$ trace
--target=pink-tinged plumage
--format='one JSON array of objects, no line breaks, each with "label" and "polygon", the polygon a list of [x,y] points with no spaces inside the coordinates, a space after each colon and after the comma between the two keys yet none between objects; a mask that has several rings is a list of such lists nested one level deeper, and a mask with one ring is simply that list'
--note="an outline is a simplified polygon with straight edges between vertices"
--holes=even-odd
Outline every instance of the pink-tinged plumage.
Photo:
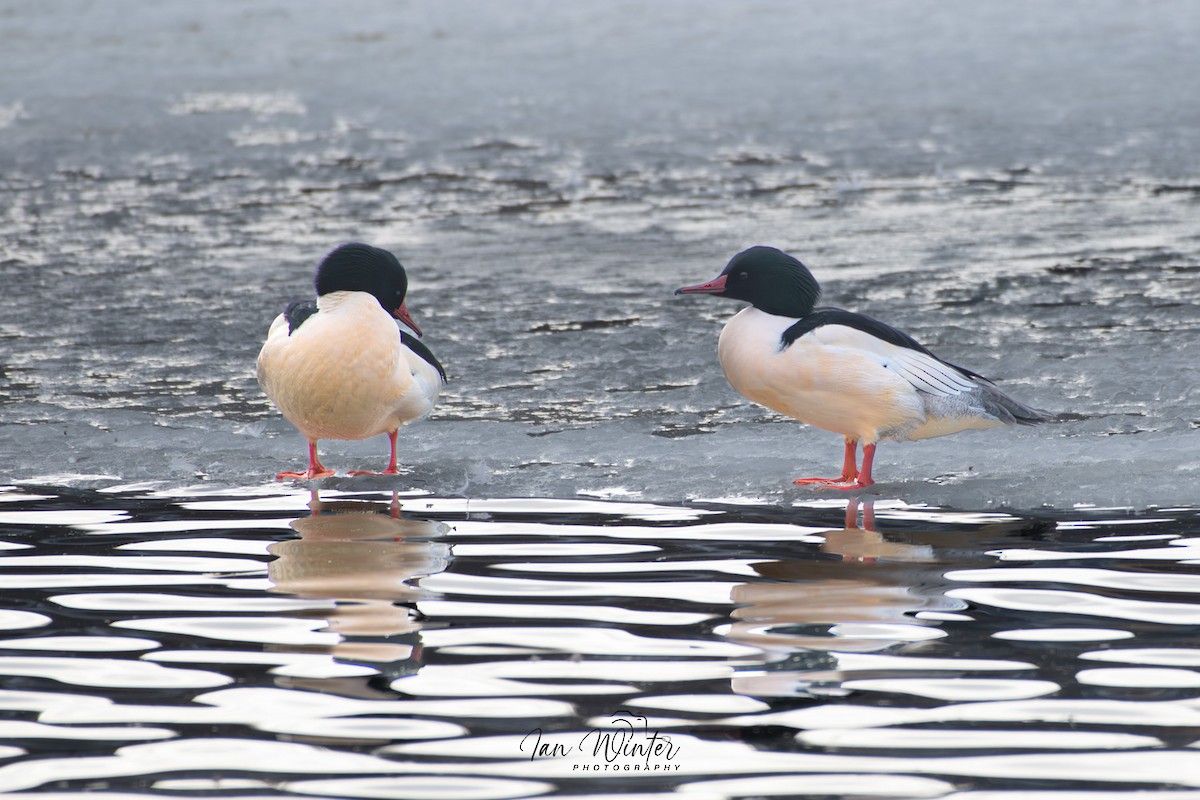
[{"label": "pink-tinged plumage", "polygon": [[258,360],[258,371],[263,388],[281,413],[309,439],[361,440],[385,433],[431,412],[440,391],[440,378],[435,368],[403,345],[394,319],[369,295],[359,292],[339,292],[319,298],[317,312],[289,336],[287,323],[282,314],[275,320]]},{"label": "pink-tinged plumage", "polygon": [[[309,441],[310,468],[305,472],[282,472],[278,478],[318,478],[334,474],[320,462],[315,448],[319,439],[360,440],[387,433],[391,441],[391,458],[383,474],[396,474],[396,432],[401,425],[429,414],[439,395],[443,376],[431,353],[427,358],[415,351],[415,338],[407,343],[397,324],[397,312],[385,310],[383,299],[389,299],[396,309],[402,308],[406,279],[397,290],[399,298],[382,298],[361,289],[329,291],[318,297],[315,311],[296,321],[281,313],[273,322],[257,360],[257,378],[271,402]],[[377,250],[358,244],[372,260]],[[402,269],[396,261],[393,269]]]},{"label": "pink-tinged plumage", "polygon": [[[952,385],[956,390],[935,395],[914,386],[902,365],[915,360],[926,369],[950,376],[946,366],[923,354],[901,349],[863,332],[843,326],[823,326],[802,337],[784,350],[779,347],[780,336],[795,320],[764,313],[753,307],[741,310],[723,329],[718,346],[719,361],[731,385],[748,399],[801,421],[855,440],[870,442],[886,439],[919,439],[1004,425],[999,419],[981,415],[970,407],[968,397],[979,385],[960,376]],[[945,415],[930,414],[955,396],[963,401],[962,414]]]},{"label": "pink-tinged plumage", "polygon": [[[872,464],[878,440],[915,440],[1011,424],[1036,424],[1050,417],[1009,397],[981,376],[943,361],[903,333],[870,318],[837,309],[816,309],[820,288],[802,263],[774,248],[756,247],[735,256],[719,277],[706,283],[680,289],[680,293],[704,293],[751,302],[725,325],[718,342],[718,357],[729,383],[748,399],[805,423],[842,435],[846,445],[841,475],[831,478],[801,478],[795,483],[825,485],[848,490],[872,485]],[[860,442],[865,450],[861,469],[857,468],[856,452]]]}]

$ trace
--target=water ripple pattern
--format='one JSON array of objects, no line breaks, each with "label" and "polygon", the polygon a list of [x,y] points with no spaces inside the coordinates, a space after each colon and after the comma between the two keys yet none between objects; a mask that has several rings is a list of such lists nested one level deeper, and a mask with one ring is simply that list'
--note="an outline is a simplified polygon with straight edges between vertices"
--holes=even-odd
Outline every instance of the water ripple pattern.
[{"label": "water ripple pattern", "polygon": [[[658,796],[740,796],[743,792],[935,797],[1044,787],[1087,792],[1200,787],[1192,732],[1200,727],[1200,651],[1179,635],[1196,611],[1189,543],[1200,531],[1195,511],[1119,518],[1110,511],[1056,515],[963,514],[895,503],[820,503],[789,508],[708,503],[677,507],[595,501],[468,500],[330,492],[179,496],[113,491],[65,495],[35,487],[6,490],[1,582],[2,612],[0,792],[222,790],[278,796],[469,798],[607,794],[635,785]],[[71,502],[103,514],[63,514]],[[1131,551],[1126,539],[1156,535]]]}]

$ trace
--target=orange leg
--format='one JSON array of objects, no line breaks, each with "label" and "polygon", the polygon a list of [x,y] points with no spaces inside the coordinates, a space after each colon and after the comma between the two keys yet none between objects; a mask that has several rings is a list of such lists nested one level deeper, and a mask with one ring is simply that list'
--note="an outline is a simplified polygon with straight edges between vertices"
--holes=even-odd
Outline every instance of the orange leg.
[{"label": "orange leg", "polygon": [[858,470],[856,464],[857,441],[846,438],[842,474],[835,478],[825,478],[813,477],[796,479],[793,484],[800,485],[814,484],[823,485],[829,485],[847,483],[855,480],[858,476]]},{"label": "orange leg", "polygon": [[868,501],[863,508],[863,522],[862,529],[868,531],[876,532],[875,522],[874,505],[874,501]]},{"label": "orange leg", "polygon": [[397,461],[397,441],[398,429],[388,433],[390,444],[390,458],[387,467],[381,472],[368,471],[364,470],[355,471],[351,471],[349,475],[394,475],[398,474]]},{"label": "orange leg", "polygon": [[874,443],[864,445],[861,471],[856,466],[856,460],[857,440],[846,439],[844,462],[842,474],[839,478],[807,478],[797,479],[793,482],[798,485],[811,484],[816,484],[818,488],[831,488],[841,490],[852,490],[864,488],[873,485],[872,468],[876,447]]},{"label": "orange leg", "polygon": [[865,488],[874,484],[871,474],[876,445],[872,443],[863,445],[862,469],[858,471],[857,479],[852,482],[841,484],[828,484],[828,488],[843,490],[852,490]]},{"label": "orange leg", "polygon": [[858,527],[858,522],[859,502],[857,497],[851,497],[847,504],[844,516],[844,528],[848,530],[854,529]]},{"label": "orange leg", "polygon": [[862,509],[862,521],[861,530],[875,532],[874,500],[869,500],[862,505],[856,495],[848,500],[844,518],[844,527],[848,530],[860,528],[858,520],[860,505]]},{"label": "orange leg", "polygon": [[327,477],[334,475],[334,471],[328,469],[320,462],[317,450],[317,440],[309,440],[309,469],[305,472],[281,472],[277,474],[276,480],[296,479],[309,480]]}]

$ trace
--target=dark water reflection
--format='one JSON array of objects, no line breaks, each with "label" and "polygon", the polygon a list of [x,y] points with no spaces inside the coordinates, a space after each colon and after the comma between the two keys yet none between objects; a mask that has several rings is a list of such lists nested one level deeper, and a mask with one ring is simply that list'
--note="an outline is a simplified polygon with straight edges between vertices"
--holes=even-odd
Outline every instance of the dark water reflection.
[{"label": "dark water reflection", "polygon": [[954,512],[899,503],[832,500],[791,507],[644,504],[535,500],[461,500],[379,493],[231,493],[200,497],[11,486],[1,493],[0,792],[148,792],[170,796],[198,791],[277,796],[482,798],[645,791],[659,796],[844,795],[931,797],[1073,789],[1108,791],[1200,786],[1194,743],[1200,738],[1200,645],[1191,639],[1200,614],[1196,510],[1183,508],[1148,516],[1096,509],[1056,515]]}]

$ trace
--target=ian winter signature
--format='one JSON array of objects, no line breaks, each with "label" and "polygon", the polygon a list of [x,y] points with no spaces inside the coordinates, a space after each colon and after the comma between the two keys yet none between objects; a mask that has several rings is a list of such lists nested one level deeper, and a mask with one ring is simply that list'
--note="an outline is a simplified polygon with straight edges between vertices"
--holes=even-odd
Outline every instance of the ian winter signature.
[{"label": "ian winter signature", "polygon": [[680,746],[673,744],[671,738],[656,730],[650,731],[646,716],[621,711],[612,715],[610,727],[597,727],[582,736],[576,744],[543,741],[543,729],[536,728],[524,737],[520,744],[520,751],[528,754],[531,761],[541,758],[564,758],[573,756],[580,760],[571,767],[575,771],[678,771],[680,765],[672,763],[680,750]]}]

